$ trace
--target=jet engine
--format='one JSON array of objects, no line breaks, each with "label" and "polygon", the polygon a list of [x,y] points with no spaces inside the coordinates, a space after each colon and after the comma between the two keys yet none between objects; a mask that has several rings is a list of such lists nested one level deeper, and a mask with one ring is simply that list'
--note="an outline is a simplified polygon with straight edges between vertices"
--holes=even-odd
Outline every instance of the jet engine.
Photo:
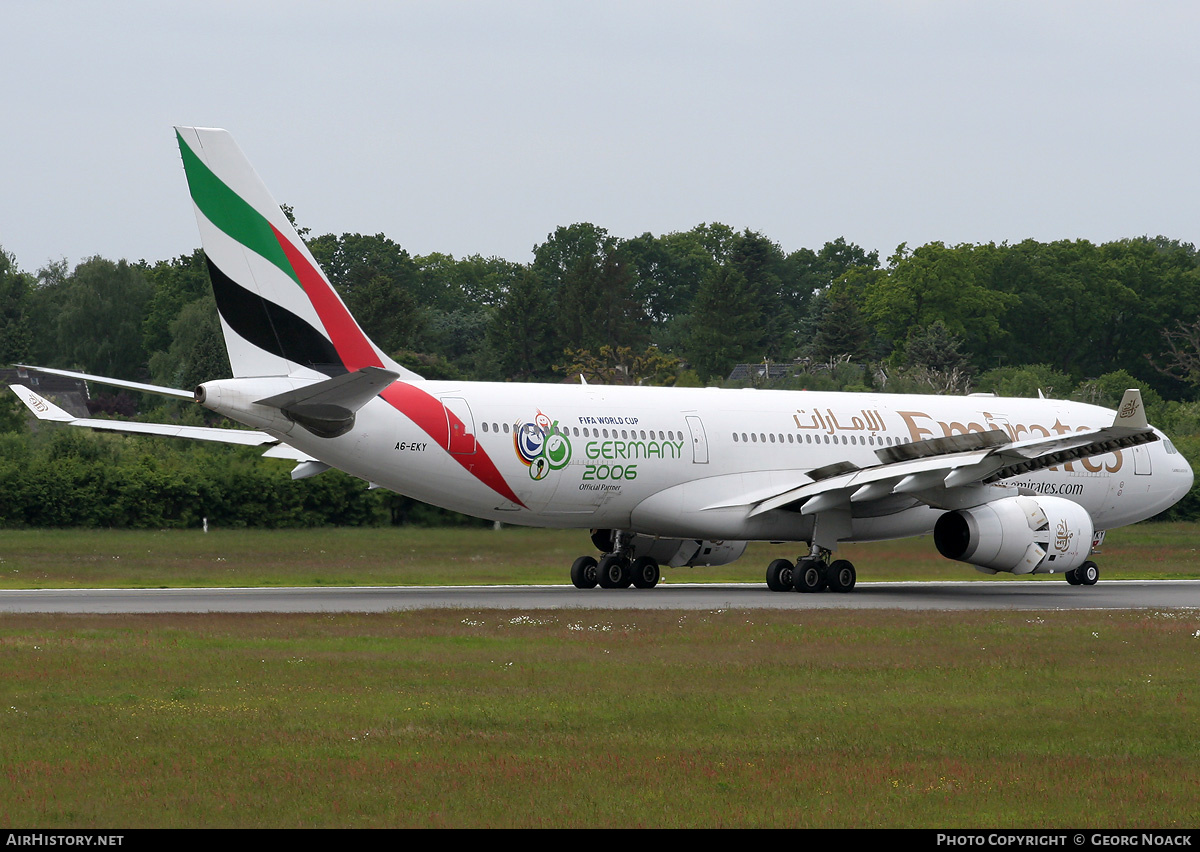
[{"label": "jet engine", "polygon": [[1017,574],[1040,573],[1063,573],[1081,565],[1091,552],[1094,528],[1091,517],[1081,505],[1062,498],[1017,496],[999,500],[969,509],[948,512],[939,518],[934,529],[934,541],[940,553],[948,558],[969,563],[988,573],[1003,571]]},{"label": "jet engine", "polygon": [[[660,564],[672,567],[693,566],[717,566],[732,563],[741,557],[746,547],[747,542],[729,540],[721,541],[663,538],[635,533],[628,542],[634,558],[649,556]],[[612,530],[593,530],[592,541],[603,552],[612,551],[614,538]]]}]

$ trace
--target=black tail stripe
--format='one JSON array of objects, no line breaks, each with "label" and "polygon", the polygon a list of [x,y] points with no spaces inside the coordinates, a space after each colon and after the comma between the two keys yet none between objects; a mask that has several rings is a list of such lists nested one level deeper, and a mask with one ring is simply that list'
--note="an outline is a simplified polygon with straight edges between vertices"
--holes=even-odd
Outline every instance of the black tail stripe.
[{"label": "black tail stripe", "polygon": [[308,322],[280,306],[244,288],[220,270],[211,260],[206,257],[218,310],[224,321],[240,336],[255,346],[273,354],[331,376],[341,375],[348,371],[331,342]]}]

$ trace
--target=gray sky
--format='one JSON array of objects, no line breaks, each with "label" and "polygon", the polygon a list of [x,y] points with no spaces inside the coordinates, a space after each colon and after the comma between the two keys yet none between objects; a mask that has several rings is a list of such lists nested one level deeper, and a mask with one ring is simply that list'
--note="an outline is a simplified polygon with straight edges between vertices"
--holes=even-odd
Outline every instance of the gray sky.
[{"label": "gray sky", "polygon": [[523,263],[556,226],[589,220],[622,237],[683,230],[711,221],[760,231],[790,251],[843,236],[887,258],[898,245],[1086,238],[1096,242],[1149,234],[1198,243],[1200,4],[1189,2],[788,2],[283,2],[70,2],[3,0],[0,10],[0,242],[28,272],[63,256],[73,265],[86,256],[158,260],[189,252],[199,243],[171,124],[194,124],[229,128],[274,193],[315,233],[383,232],[416,254],[497,255]]}]

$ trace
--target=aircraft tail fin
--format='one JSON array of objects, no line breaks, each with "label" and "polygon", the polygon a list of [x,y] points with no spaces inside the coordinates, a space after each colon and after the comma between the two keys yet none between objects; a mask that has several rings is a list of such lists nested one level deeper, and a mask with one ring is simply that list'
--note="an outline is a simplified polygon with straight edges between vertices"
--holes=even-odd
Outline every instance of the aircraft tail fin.
[{"label": "aircraft tail fin", "polygon": [[313,378],[337,376],[367,367],[379,367],[411,380],[421,377],[392,360],[365,335],[231,135],[226,130],[181,126],[175,128],[206,257],[234,377],[308,375]]}]

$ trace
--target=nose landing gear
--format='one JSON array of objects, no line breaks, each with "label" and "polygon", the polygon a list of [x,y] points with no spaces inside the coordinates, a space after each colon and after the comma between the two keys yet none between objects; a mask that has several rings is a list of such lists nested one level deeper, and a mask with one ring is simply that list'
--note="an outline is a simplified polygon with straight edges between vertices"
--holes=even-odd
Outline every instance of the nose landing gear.
[{"label": "nose landing gear", "polygon": [[1077,568],[1066,572],[1064,576],[1068,583],[1072,585],[1095,585],[1099,576],[1099,572],[1097,564],[1089,560],[1085,562]]}]

